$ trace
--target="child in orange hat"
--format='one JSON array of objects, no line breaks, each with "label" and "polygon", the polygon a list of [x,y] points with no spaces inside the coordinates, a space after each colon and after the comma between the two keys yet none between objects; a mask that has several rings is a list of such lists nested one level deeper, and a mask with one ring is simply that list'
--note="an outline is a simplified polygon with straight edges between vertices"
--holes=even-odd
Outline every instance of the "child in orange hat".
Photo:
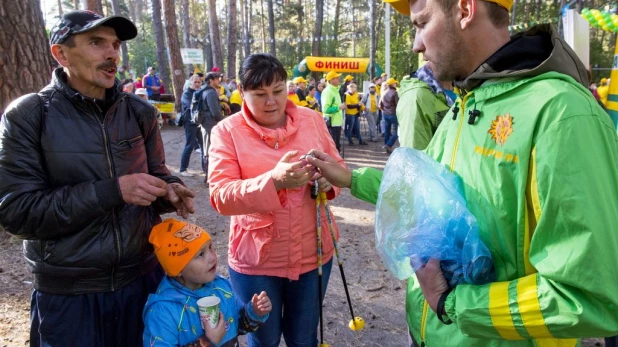
[{"label": "child in orange hat", "polygon": [[[145,306],[143,316],[145,327],[143,335],[143,346],[234,346],[238,345],[237,335],[255,331],[266,320],[271,309],[271,303],[266,293],[255,294],[250,302],[243,304],[237,301],[228,280],[216,274],[217,258],[210,235],[202,228],[196,225],[170,218],[152,228],[149,240],[154,246],[155,254],[167,275],[162,281],[155,294],[151,294]],[[213,328],[206,322],[201,321],[196,300],[208,296],[217,296],[220,300],[220,322]]]}]

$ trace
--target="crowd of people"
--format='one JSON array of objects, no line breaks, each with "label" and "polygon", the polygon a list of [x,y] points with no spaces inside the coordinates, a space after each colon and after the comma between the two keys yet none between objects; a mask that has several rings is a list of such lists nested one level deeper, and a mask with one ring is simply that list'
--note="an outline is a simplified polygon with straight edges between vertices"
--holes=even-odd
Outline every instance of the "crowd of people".
[{"label": "crowd of people", "polygon": [[[270,54],[247,55],[240,68],[238,83],[227,83],[219,71],[193,72],[182,95],[182,114],[187,142],[181,159],[180,176],[186,176],[191,153],[199,146],[209,195],[200,198],[167,168],[156,109],[148,102],[162,93],[162,83],[152,68],[134,92],[117,78],[120,42],[136,38],[138,29],[124,17],[102,17],[90,11],[67,11],[50,32],[51,54],[58,63],[50,84],[39,92],[20,97],[8,106],[0,122],[0,225],[24,241],[24,254],[35,279],[31,303],[31,346],[237,346],[239,334],[248,334],[248,346],[279,346],[282,336],[289,347],[316,347],[319,314],[328,283],[340,228],[326,211],[316,209],[315,195],[333,200],[346,188],[357,198],[376,204],[383,173],[375,168],[348,169],[340,155],[342,131],[349,145],[365,145],[358,126],[361,115],[367,118],[369,142],[383,133],[386,152],[393,152],[395,143],[421,150],[459,177],[468,209],[478,218],[479,235],[491,252],[497,281],[481,285],[463,284],[449,287],[437,259],[430,259],[408,281],[405,308],[411,346],[577,346],[582,337],[607,337],[618,334],[618,283],[612,269],[618,261],[618,235],[612,230],[618,219],[618,136],[615,125],[590,92],[586,68],[551,26],[541,25],[510,37],[508,29],[511,0],[383,0],[400,13],[409,16],[416,30],[413,51],[424,55],[429,63],[400,81],[384,75],[373,80],[362,97],[353,76],[331,71],[321,80],[289,79],[283,64]],[[199,225],[171,218],[161,221],[161,213],[175,213],[186,220],[195,210],[195,198],[208,199],[219,214],[230,217],[228,259],[230,279],[218,276],[216,248],[208,232]],[[219,321],[213,326],[200,315],[198,299],[212,296],[220,301]]]}]

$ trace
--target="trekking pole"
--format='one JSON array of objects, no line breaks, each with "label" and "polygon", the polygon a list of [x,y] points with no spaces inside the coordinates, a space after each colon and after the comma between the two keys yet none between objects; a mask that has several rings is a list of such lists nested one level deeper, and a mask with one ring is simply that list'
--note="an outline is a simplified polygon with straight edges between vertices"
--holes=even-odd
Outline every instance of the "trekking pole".
[{"label": "trekking pole", "polygon": [[[364,327],[364,320],[360,317],[356,317],[354,314],[347,283],[343,267],[343,261],[340,255],[339,249],[335,234],[335,231],[331,215],[327,197],[325,192],[319,192],[316,205],[318,209],[318,223],[322,222],[319,213],[320,205],[323,205],[325,212],[336,255],[348,304],[352,319],[349,323],[349,328],[354,331],[362,330]],[[314,186],[314,188],[318,186],[318,183],[316,179]],[[317,226],[321,231],[321,225]],[[318,256],[321,257],[321,251]]]},{"label": "trekking pole", "polygon": [[318,186],[316,179],[312,188],[311,195],[316,201],[316,210],[317,232],[317,252],[318,274],[318,296],[319,316],[320,338],[320,342],[319,347],[326,347],[329,345],[324,344],[323,337],[323,319],[322,296],[322,233],[321,220],[320,205],[320,201],[321,200],[317,199],[318,195]]}]

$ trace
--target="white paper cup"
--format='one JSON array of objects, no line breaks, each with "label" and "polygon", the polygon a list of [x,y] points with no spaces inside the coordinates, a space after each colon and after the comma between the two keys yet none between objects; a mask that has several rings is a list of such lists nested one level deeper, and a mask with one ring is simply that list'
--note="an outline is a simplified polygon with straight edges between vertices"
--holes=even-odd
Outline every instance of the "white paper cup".
[{"label": "white paper cup", "polygon": [[215,296],[209,296],[201,298],[197,301],[200,317],[204,319],[209,322],[210,326],[214,328],[218,324],[220,313],[220,299]]}]

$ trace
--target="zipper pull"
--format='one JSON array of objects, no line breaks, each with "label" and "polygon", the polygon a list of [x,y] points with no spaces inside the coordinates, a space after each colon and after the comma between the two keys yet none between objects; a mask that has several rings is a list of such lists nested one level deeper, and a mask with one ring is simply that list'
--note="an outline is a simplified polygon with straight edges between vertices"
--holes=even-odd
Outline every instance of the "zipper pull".
[{"label": "zipper pull", "polygon": [[274,146],[275,149],[278,149],[279,148],[278,139]]}]

